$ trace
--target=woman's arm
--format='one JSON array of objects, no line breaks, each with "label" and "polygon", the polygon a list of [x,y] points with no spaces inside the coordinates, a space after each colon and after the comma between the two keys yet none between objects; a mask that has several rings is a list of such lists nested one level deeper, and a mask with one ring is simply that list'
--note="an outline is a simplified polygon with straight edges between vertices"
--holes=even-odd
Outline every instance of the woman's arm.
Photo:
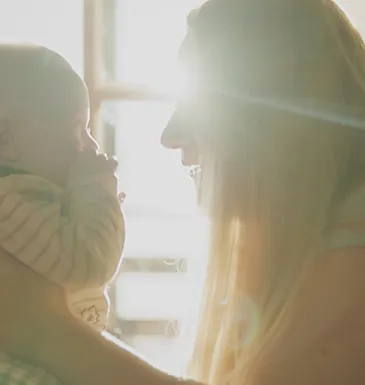
[{"label": "woman's arm", "polygon": [[60,380],[69,385],[174,385],[188,382],[169,375],[153,367],[129,351],[121,344],[106,338],[70,314],[62,290],[57,286],[43,278],[5,252],[0,250],[0,298],[1,314],[0,343],[1,349],[8,353],[33,363],[46,369]]},{"label": "woman's arm", "polygon": [[56,377],[61,379],[68,384],[111,385],[175,385],[183,381],[153,367],[128,350],[122,343],[109,337],[101,335],[80,321],[69,317],[69,321],[58,319],[52,320],[53,329],[45,328],[52,333],[46,338],[49,342],[46,349],[39,350],[36,359],[52,372]]}]

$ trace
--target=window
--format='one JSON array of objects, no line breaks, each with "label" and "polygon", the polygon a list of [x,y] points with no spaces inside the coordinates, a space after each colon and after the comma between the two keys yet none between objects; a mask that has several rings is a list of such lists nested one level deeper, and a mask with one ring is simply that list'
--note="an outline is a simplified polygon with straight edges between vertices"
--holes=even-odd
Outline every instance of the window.
[{"label": "window", "polygon": [[34,0],[30,1],[18,0],[0,1],[0,42],[30,42],[44,45],[58,52],[71,62],[75,69],[82,75],[83,71],[83,0]]},{"label": "window", "polygon": [[187,316],[192,312],[204,268],[205,225],[199,215],[195,201],[195,189],[186,169],[181,166],[180,154],[176,151],[168,151],[162,148],[159,142],[161,133],[174,109],[174,96],[180,87],[179,72],[176,64],[179,45],[186,32],[186,17],[190,10],[202,3],[202,0],[90,0],[85,3],[85,74],[92,98],[92,128],[106,150],[118,157],[120,165],[119,170],[120,188],[128,194],[124,206],[127,223],[127,240],[122,271],[113,291],[117,317],[115,325],[120,329],[121,338],[139,351],[157,365],[172,372],[182,373],[188,352],[187,335],[181,338]]}]

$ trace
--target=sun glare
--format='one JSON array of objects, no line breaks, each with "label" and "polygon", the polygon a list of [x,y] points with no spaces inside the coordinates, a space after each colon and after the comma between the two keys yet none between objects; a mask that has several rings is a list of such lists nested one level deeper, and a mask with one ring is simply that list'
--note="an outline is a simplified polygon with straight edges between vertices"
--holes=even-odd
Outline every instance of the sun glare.
[{"label": "sun glare", "polygon": [[119,1],[119,7],[117,24],[119,29],[118,33],[120,48],[117,59],[118,79],[130,83],[143,84],[157,89],[163,92],[171,93],[176,95],[184,89],[186,78],[183,69],[178,67],[177,61],[179,46],[186,33],[186,17],[191,10],[201,5],[205,1],[199,0],[159,0],[155,1],[147,0],[132,0],[128,1]]}]

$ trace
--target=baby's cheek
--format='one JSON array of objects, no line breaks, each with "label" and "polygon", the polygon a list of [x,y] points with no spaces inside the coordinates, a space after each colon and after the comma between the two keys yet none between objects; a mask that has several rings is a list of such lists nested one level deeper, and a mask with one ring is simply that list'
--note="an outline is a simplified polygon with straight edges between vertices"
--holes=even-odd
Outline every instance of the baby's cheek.
[{"label": "baby's cheek", "polygon": [[55,143],[57,147],[53,148],[53,155],[55,164],[61,169],[67,168],[75,159],[81,147],[79,138],[74,137],[67,140],[62,140],[57,144]]}]

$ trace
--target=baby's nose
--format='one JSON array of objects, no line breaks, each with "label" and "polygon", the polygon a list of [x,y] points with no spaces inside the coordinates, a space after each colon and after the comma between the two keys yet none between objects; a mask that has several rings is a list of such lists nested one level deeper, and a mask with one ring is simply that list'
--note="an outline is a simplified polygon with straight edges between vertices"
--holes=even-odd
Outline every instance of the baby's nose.
[{"label": "baby's nose", "polygon": [[95,151],[99,151],[99,145],[98,143],[92,135],[87,131],[86,130],[82,140],[83,149],[90,149]]}]

